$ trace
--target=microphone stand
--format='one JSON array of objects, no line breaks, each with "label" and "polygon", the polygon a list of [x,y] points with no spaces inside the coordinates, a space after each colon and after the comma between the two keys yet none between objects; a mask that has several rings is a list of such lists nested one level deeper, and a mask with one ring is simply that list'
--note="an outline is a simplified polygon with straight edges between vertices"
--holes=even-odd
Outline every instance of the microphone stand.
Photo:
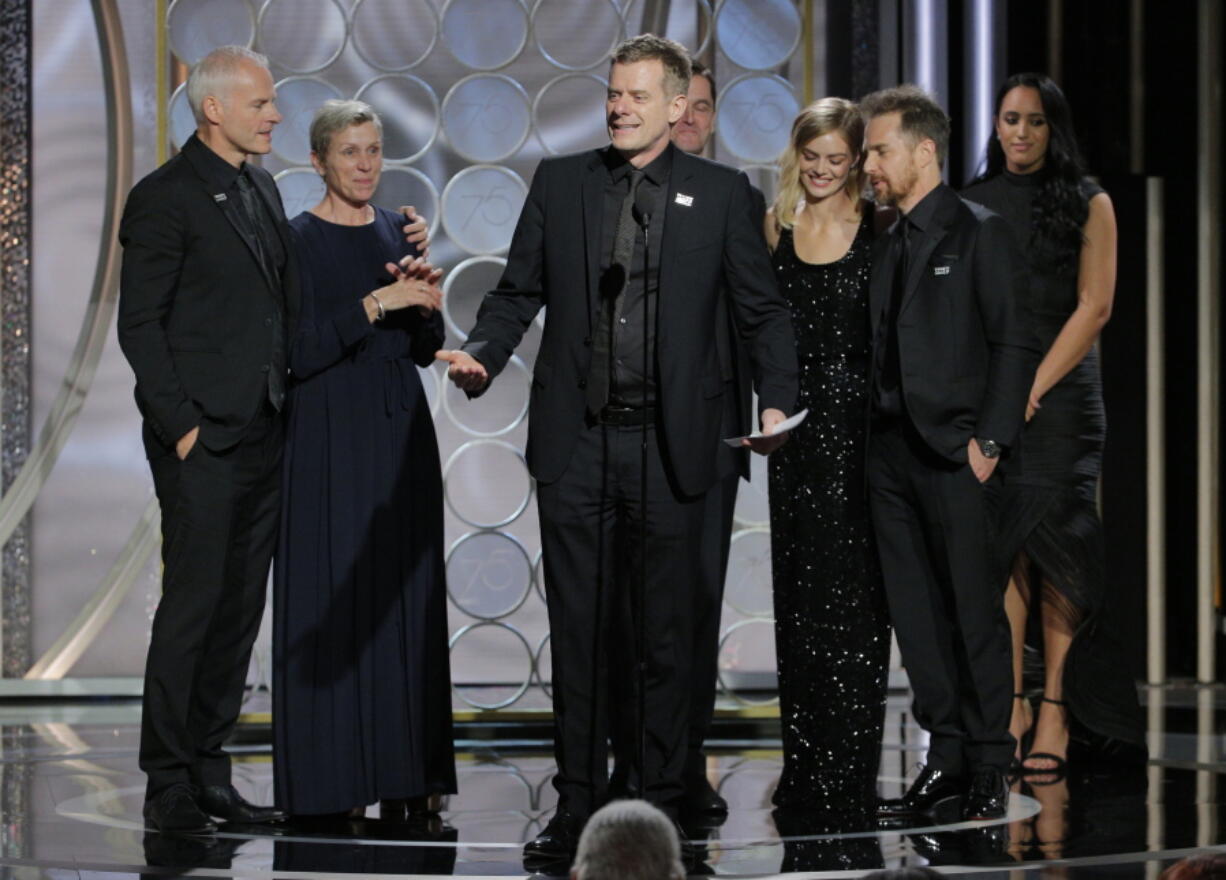
[{"label": "microphone stand", "polygon": [[[637,612],[636,635],[638,708],[638,726],[637,757],[640,797],[647,798],[646,762],[646,695],[645,691],[647,672],[646,624],[647,535],[647,511],[648,425],[645,419],[641,425],[640,488],[640,569],[636,592]],[[644,235],[643,282],[643,329],[642,378],[645,389],[648,383],[650,326],[649,294],[650,284],[649,235],[651,216],[647,211],[638,211]]]}]

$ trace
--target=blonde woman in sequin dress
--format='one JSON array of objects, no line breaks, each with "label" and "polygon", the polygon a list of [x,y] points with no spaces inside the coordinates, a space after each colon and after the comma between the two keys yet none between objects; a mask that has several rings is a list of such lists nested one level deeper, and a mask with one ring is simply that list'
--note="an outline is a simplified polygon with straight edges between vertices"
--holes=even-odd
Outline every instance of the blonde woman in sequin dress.
[{"label": "blonde woman in sequin dress", "polygon": [[869,828],[874,814],[889,653],[889,627],[864,487],[869,351],[868,290],[874,207],[861,198],[860,166],[864,127],[855,104],[840,98],[824,98],[804,109],[794,122],[789,146],[781,158],[780,192],[764,221],[778,286],[791,305],[800,369],[800,406],[811,410],[808,419],[770,461],[770,498],[774,603],[785,768],[773,798],[777,806],[821,811],[841,831]]}]

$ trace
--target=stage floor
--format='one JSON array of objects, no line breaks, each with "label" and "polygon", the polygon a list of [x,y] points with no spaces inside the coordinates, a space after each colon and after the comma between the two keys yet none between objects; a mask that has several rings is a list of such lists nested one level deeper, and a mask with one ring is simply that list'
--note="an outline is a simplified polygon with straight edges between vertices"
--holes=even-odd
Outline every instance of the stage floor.
[{"label": "stage floor", "polygon": [[[0,704],[0,876],[16,878],[94,878],[162,876],[314,878],[341,874],[525,877],[520,848],[549,820],[554,803],[549,754],[508,738],[460,743],[459,793],[447,799],[441,821],[432,827],[383,822],[372,807],[366,821],[326,833],[285,827],[271,832],[225,827],[213,838],[174,837],[145,832],[141,819],[143,780],[137,766],[139,706],[131,703],[48,704]],[[1156,877],[1164,866],[1201,848],[1226,848],[1226,818],[1219,807],[1222,775],[1226,770],[1226,689],[1166,687],[1146,691],[1152,758],[1148,767],[1126,772],[1111,768],[1082,769],[1056,785],[1015,786],[1008,817],[1000,823],[934,823],[912,829],[829,834],[800,816],[775,818],[769,800],[782,766],[777,741],[727,743],[710,759],[710,777],[731,805],[727,822],[706,832],[704,873],[730,877],[859,876],[872,868],[928,864],[945,873],[1017,878]],[[896,794],[923,755],[922,733],[907,721],[905,698],[891,697],[881,780],[882,794]],[[235,785],[252,800],[271,803],[272,767],[267,745],[258,742],[236,748]]]}]

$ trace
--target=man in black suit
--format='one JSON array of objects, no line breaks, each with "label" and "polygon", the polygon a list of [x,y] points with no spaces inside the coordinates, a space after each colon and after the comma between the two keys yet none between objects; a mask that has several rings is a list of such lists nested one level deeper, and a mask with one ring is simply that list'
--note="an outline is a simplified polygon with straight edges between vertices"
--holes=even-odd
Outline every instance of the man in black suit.
[{"label": "man in black suit", "polygon": [[213,819],[261,823],[284,818],[278,810],[250,805],[231,786],[230,758],[222,748],[239,715],[251,650],[265,604],[265,586],[279,517],[282,428],[279,413],[285,399],[286,337],[297,306],[297,287],[283,207],[271,175],[245,159],[271,150],[271,130],[280,121],[272,79],[263,56],[237,46],[214,50],[193,68],[186,89],[199,127],[178,155],[140,181],[129,195],[120,230],[124,253],[118,319],[119,342],[136,375],[136,401],[143,418],[143,439],[162,513],[163,593],[153,623],[145,677],[139,766],[148,774],[144,816],[159,830],[202,834],[216,828]]},{"label": "man in black suit", "polygon": [[[501,370],[536,313],[546,305],[546,323],[532,383],[527,458],[537,486],[552,643],[558,810],[544,832],[524,849],[528,858],[573,854],[580,828],[608,796],[608,655],[615,640],[633,639],[635,634],[611,631],[616,604],[635,594],[641,564],[640,529],[645,517],[647,578],[637,618],[645,628],[645,763],[642,794],[675,818],[682,795],[693,637],[693,587],[707,491],[715,483],[726,387],[714,341],[721,300],[726,296],[752,353],[764,431],[782,421],[796,399],[796,366],[789,311],[776,289],[745,174],[674,149],[668,130],[684,111],[691,64],[682,46],[647,34],[627,41],[615,50],[606,105],[611,148],[543,161],[535,173],[498,288],[487,295],[463,350],[439,353],[459,387],[478,394]],[[785,439],[780,435],[749,441],[758,452],[769,452]]]},{"label": "man in black suit", "polygon": [[1039,352],[1018,305],[1024,282],[1023,266],[1004,220],[980,206],[961,200],[940,178],[949,138],[949,118],[927,94],[912,85],[870,94],[861,104],[867,120],[865,169],[879,202],[897,206],[900,219],[875,245],[869,300],[873,331],[872,408],[868,472],[871,507],[892,620],[913,691],[915,719],[931,735],[926,766],[903,798],[881,802],[880,816],[891,818],[929,811],[941,800],[963,795],[963,818],[988,819],[1005,815],[1008,793],[1005,777],[1015,746],[1008,729],[1011,705],[1011,641],[1003,604],[1003,576],[992,555],[994,467],[1018,437]]}]

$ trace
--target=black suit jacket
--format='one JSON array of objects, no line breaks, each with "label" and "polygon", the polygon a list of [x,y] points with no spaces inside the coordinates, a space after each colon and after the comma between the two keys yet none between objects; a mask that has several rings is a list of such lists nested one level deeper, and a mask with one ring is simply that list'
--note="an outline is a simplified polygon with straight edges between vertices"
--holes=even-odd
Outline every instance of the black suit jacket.
[{"label": "black suit jacket", "polygon": [[[963,200],[944,184],[931,195],[938,200],[928,228],[913,249],[898,318],[898,342],[902,393],[908,416],[929,447],[950,462],[966,463],[968,441],[974,436],[1011,446],[1023,425],[1026,404],[1041,351],[1021,306],[1025,298],[1025,267],[1005,220],[982,206]],[[888,308],[893,274],[887,266],[890,236],[883,234],[875,243],[870,295],[873,341],[879,342],[878,330]]]},{"label": "black suit jacket", "polygon": [[[760,407],[792,412],[797,395],[797,368],[789,308],[776,289],[749,182],[742,172],[671,148],[673,153],[660,263],[656,363],[665,447],[682,493],[699,495],[714,482],[726,385],[715,340],[722,296],[726,298],[750,352]],[[481,361],[493,378],[500,372],[537,311],[546,306],[546,322],[532,382],[527,460],[534,478],[551,483],[565,471],[586,413],[585,389],[597,316],[601,248],[608,245],[601,229],[606,167],[599,150],[540,162],[510,246],[506,268],[497,288],[486,295],[464,350]]]},{"label": "black suit jacket", "polygon": [[[738,436],[755,429],[752,410],[752,371],[741,331],[733,316],[726,297],[720,297],[721,316],[716,322],[716,343],[725,382],[730,384],[726,391],[725,414],[722,432],[727,437]],[[743,447],[737,449],[722,444],[717,457],[720,478],[734,474],[746,480],[750,480],[750,451]],[[764,196],[758,188],[751,185],[754,215],[762,222],[766,209]]]},{"label": "black suit jacket", "polygon": [[[209,449],[220,450],[237,443],[267,397],[278,309],[281,313],[280,326],[287,334],[296,318],[298,299],[295,259],[289,258],[280,285],[264,273],[234,197],[218,199],[208,174],[209,149],[193,135],[181,152],[139,182],[129,194],[119,232],[124,249],[117,326],[120,345],[136,376],[135,399],[144,419],[146,451],[152,457],[169,447],[198,424],[200,441]],[[250,165],[250,176],[274,219],[286,253],[292,253],[281,198],[269,173]]]}]

